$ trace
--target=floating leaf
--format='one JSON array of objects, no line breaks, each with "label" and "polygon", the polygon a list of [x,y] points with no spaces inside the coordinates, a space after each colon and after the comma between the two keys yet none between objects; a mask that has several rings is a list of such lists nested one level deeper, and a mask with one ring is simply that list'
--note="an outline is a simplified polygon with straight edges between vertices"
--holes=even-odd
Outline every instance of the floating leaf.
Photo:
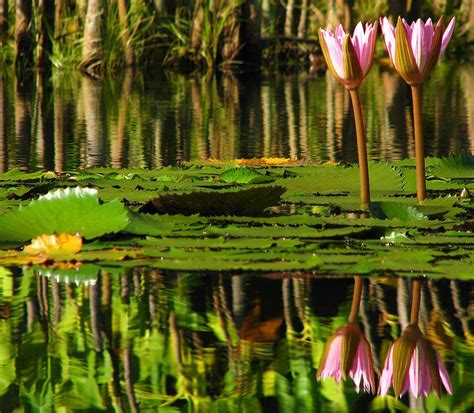
[{"label": "floating leaf", "polygon": [[451,155],[445,158],[442,158],[438,164],[431,168],[431,173],[438,177],[454,179],[474,179],[474,155],[464,153],[459,155]]},{"label": "floating leaf", "polygon": [[266,183],[274,181],[274,178],[262,174],[254,169],[243,167],[235,168],[229,169],[222,173],[220,176],[223,181],[227,183],[248,184]]},{"label": "floating leaf", "polygon": [[265,209],[278,203],[282,194],[285,192],[285,188],[281,186],[270,186],[268,187],[258,187],[241,190],[221,192],[194,192],[183,194],[170,194],[157,197],[148,202],[141,210],[141,212],[166,214],[181,214],[185,215],[200,214],[204,216],[227,215],[257,215],[262,213]]},{"label": "floating leaf", "polygon": [[117,200],[100,205],[97,191],[93,189],[76,187],[74,188],[58,189],[38,198],[26,206],[0,216],[0,242],[11,241],[24,242],[40,235],[66,232],[71,233],[79,233],[82,237],[89,239],[101,236],[105,234],[118,232],[128,224],[127,209]]},{"label": "floating leaf", "polygon": [[370,206],[371,213],[373,217],[381,219],[398,219],[402,221],[407,222],[417,220],[426,220],[429,218],[421,212],[415,207],[400,203],[392,202],[372,202]]}]

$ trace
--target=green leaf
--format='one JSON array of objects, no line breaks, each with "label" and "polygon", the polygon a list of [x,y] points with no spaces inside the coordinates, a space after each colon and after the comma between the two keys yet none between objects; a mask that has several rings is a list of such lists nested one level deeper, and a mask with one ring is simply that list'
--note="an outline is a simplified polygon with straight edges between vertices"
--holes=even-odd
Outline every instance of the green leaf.
[{"label": "green leaf", "polygon": [[459,155],[451,155],[445,158],[442,158],[438,164],[432,167],[430,171],[434,176],[439,177],[453,179],[474,179],[474,155],[464,153]]},{"label": "green leaf", "polygon": [[264,175],[257,171],[257,170],[245,167],[238,167],[236,168],[228,169],[220,175],[221,179],[226,183],[249,184],[266,183],[275,181],[273,177]]},{"label": "green leaf", "polygon": [[381,219],[398,219],[402,221],[407,222],[417,220],[426,220],[429,218],[421,212],[415,207],[400,203],[392,202],[374,202],[370,204],[370,210],[373,217]]},{"label": "green leaf", "polygon": [[0,242],[11,241],[24,242],[42,234],[64,233],[65,232],[73,234],[78,233],[86,239],[96,238],[105,234],[118,232],[128,224],[127,209],[117,200],[100,205],[97,191],[93,189],[76,187],[56,190],[38,198],[26,206],[0,216]]}]

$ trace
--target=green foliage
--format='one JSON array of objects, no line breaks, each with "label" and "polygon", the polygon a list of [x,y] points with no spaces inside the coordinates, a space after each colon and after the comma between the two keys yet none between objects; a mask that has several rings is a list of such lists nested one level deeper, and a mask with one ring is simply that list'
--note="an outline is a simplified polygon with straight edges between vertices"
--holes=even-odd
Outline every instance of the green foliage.
[{"label": "green foliage", "polygon": [[125,207],[118,201],[100,205],[96,190],[84,188],[67,188],[53,191],[33,201],[28,205],[0,216],[0,238],[1,242],[10,241],[24,242],[40,235],[67,232],[73,234],[78,233],[86,239],[96,238],[105,234],[118,232],[126,226],[128,222]]},{"label": "green foliage", "polygon": [[450,179],[474,179],[474,155],[464,153],[459,155],[452,155],[446,158],[442,158],[439,163],[434,166],[429,171],[434,175],[439,178]]},{"label": "green foliage", "polygon": [[[300,165],[237,167],[233,165],[209,163],[151,170],[98,168],[58,175],[50,173],[24,174],[16,170],[0,175],[0,210],[7,212],[0,216],[0,241],[24,243],[37,235],[55,232],[79,232],[87,239],[96,238],[95,242],[86,242],[78,254],[52,257],[57,263],[73,259],[85,263],[127,266],[148,265],[161,269],[190,270],[315,271],[328,275],[376,274],[395,272],[401,276],[427,275],[434,278],[447,277],[472,278],[473,250],[470,234],[473,219],[470,198],[457,198],[463,188],[474,184],[465,172],[461,179],[431,176],[430,187],[444,186],[441,197],[438,189],[428,189],[428,199],[419,206],[415,197],[413,167],[409,162],[396,165],[375,162],[370,165],[373,201],[369,212],[360,209],[357,166]],[[38,262],[17,250],[1,249],[0,266]],[[429,162],[432,168],[440,167],[446,177],[453,171],[466,171],[466,159],[445,161],[432,158]],[[263,178],[274,180],[276,187],[254,184]],[[49,188],[62,188],[52,194],[42,195]],[[100,204],[99,198],[112,201]]]}]

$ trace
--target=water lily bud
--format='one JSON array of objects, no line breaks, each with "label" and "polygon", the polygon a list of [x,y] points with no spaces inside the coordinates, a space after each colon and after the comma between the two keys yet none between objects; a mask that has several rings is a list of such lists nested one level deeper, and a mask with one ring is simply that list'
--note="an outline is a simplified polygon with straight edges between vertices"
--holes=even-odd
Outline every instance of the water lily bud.
[{"label": "water lily bud", "polygon": [[345,33],[342,25],[338,25],[334,33],[330,31],[322,29],[319,30],[319,36],[321,47],[329,70],[347,89],[354,89],[358,87],[370,70],[373,60],[377,28],[376,24],[366,24],[365,29],[360,21],[356,27],[352,36]]}]

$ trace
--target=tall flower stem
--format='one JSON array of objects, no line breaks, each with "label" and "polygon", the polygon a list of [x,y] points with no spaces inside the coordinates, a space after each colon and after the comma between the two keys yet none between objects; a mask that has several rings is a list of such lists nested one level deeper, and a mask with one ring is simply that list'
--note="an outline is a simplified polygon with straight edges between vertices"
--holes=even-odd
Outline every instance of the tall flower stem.
[{"label": "tall flower stem", "polygon": [[370,202],[370,196],[369,177],[367,156],[365,130],[358,88],[349,90],[353,108],[356,129],[357,145],[360,180],[360,195],[363,208],[366,208]]},{"label": "tall flower stem", "polygon": [[414,125],[415,145],[416,167],[416,178],[417,200],[420,203],[425,200],[426,196],[425,167],[424,148],[422,124],[421,105],[422,105],[421,101],[420,84],[411,85],[412,94],[413,110]]},{"label": "tall flower stem", "polygon": [[412,284],[412,297],[410,317],[410,324],[418,324],[419,312],[421,301],[421,282],[418,280],[414,280]]},{"label": "tall flower stem", "polygon": [[362,290],[363,284],[363,280],[361,276],[355,276],[354,279],[354,289],[350,314],[348,318],[348,322],[352,323],[356,322],[357,317],[359,310],[361,299]]}]

